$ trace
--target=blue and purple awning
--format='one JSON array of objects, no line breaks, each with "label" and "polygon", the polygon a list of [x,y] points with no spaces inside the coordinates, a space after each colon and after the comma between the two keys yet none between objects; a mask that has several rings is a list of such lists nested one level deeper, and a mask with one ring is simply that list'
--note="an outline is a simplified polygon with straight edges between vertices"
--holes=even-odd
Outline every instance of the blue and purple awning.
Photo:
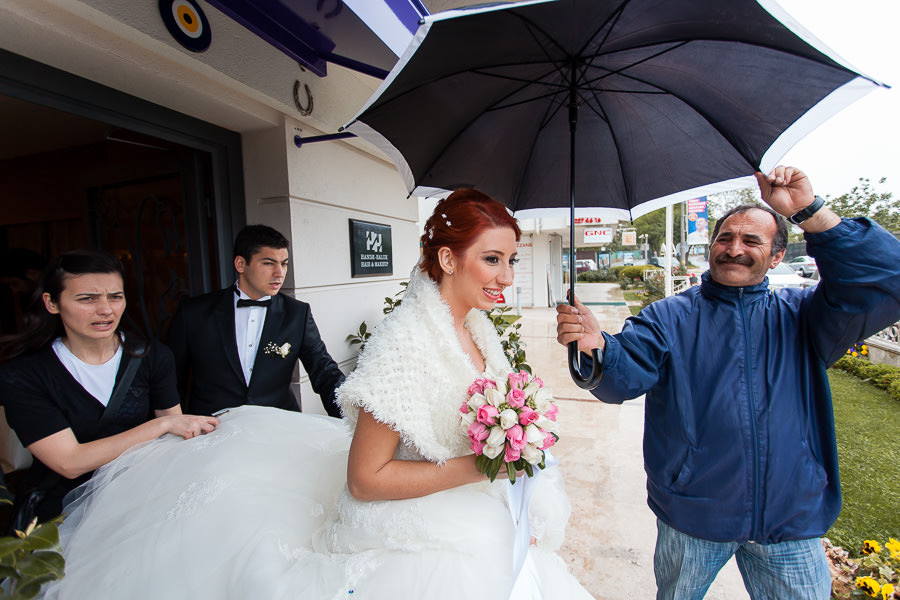
[{"label": "blue and purple awning", "polygon": [[411,41],[420,21],[429,12],[419,0],[207,0],[212,5],[319,76],[327,76],[327,63],[332,62],[383,79]]}]

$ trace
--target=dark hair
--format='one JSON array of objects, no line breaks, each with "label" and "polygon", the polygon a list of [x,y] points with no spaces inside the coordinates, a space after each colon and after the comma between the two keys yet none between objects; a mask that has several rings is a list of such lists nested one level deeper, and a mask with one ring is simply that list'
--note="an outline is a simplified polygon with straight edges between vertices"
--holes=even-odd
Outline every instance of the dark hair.
[{"label": "dark hair", "polygon": [[768,207],[760,204],[742,204],[729,210],[716,222],[711,239],[711,243],[714,242],[720,230],[721,226],[730,216],[748,211],[752,209],[757,209],[768,213],[773,216],[775,221],[777,230],[772,242],[771,256],[773,256],[786,249],[788,238],[788,226],[785,218]]},{"label": "dark hair", "polygon": [[52,302],[58,302],[60,294],[64,290],[67,277],[89,274],[118,274],[124,282],[124,269],[120,260],[104,252],[92,250],[76,250],[64,254],[49,262],[42,274],[32,297],[25,331],[19,335],[14,337],[3,347],[2,354],[5,360],[43,348],[57,338],[65,336],[65,330],[59,315],[51,314],[46,310],[42,298],[44,293],[49,294]]},{"label": "dark hair", "polygon": [[473,189],[463,189],[454,192],[437,204],[432,215],[425,223],[425,231],[421,238],[423,257],[420,268],[439,284],[443,275],[438,258],[438,250],[443,247],[449,248],[455,255],[459,256],[474,243],[476,238],[484,231],[491,228],[510,227],[515,233],[516,241],[520,240],[521,232],[515,220],[505,206],[483,193]]},{"label": "dark hair", "polygon": [[260,251],[261,247],[268,247],[276,249],[285,249],[289,248],[289,242],[283,235],[273,228],[265,225],[249,225],[245,227],[237,234],[234,244],[234,258],[241,256],[249,263],[253,255]]}]

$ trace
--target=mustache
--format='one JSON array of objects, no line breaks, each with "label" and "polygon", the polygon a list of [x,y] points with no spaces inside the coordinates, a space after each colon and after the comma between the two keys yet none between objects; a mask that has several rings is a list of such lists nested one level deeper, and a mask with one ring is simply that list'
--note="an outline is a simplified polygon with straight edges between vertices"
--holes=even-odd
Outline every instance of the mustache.
[{"label": "mustache", "polygon": [[752,266],[753,262],[751,258],[744,255],[730,256],[724,254],[719,256],[716,260],[716,264],[724,264],[729,263],[738,264],[746,266]]}]

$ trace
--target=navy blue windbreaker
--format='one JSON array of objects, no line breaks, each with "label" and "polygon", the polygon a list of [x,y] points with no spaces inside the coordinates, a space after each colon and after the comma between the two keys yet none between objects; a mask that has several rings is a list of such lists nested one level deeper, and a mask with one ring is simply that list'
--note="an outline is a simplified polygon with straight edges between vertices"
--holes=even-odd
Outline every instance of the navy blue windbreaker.
[{"label": "navy blue windbreaker", "polygon": [[[822,281],[815,288],[768,290],[767,282],[742,288],[721,286],[704,273],[701,285],[671,298],[655,302],[630,319],[618,335],[606,334],[605,369],[602,381],[592,393],[603,402],[616,403],[646,394],[644,457],[650,508],[664,523],[691,536],[717,542],[754,540],[765,544],[824,535],[839,513],[841,500],[831,396],[826,371],[852,344],[900,320],[900,241],[868,219],[845,220],[828,231],[807,235],[808,253],[816,259]],[[584,360],[581,369],[590,373],[590,360]]]}]

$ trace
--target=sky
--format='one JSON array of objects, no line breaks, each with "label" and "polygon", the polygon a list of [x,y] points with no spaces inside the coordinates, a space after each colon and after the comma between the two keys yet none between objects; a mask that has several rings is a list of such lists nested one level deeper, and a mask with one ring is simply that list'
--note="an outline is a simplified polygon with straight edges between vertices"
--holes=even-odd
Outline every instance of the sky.
[{"label": "sky", "polygon": [[900,44],[896,29],[900,23],[900,0],[777,0],[779,5],[807,29],[859,72],[881,82],[891,85],[892,89],[876,89],[834,116],[804,138],[787,153],[781,163],[801,168],[809,176],[816,194],[835,197],[849,192],[861,177],[869,178],[874,185],[881,177],[887,177],[886,183],[874,186],[877,191],[893,193],[894,199],[900,200]]}]

